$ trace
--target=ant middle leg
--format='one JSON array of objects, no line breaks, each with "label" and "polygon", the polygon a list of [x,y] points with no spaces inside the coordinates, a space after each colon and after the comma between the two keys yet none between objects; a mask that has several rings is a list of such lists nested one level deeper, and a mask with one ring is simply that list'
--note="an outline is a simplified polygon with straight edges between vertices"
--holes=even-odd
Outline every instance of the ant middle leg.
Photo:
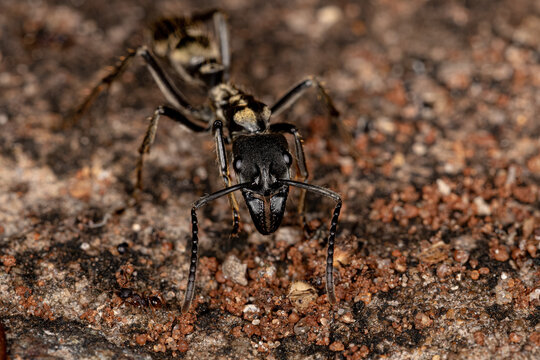
[{"label": "ant middle leg", "polygon": [[[226,187],[230,187],[232,183],[229,172],[223,132],[223,124],[221,120],[216,120],[213,125],[213,129],[215,138],[217,158],[220,169],[221,175],[224,183]],[[233,227],[232,226],[231,236],[236,237],[239,231],[239,208],[238,203],[233,193],[232,192],[228,194],[230,206],[232,211]]]},{"label": "ant middle leg", "polygon": [[206,131],[208,128],[184,116],[181,112],[174,108],[167,105],[162,105],[157,108],[149,119],[149,125],[138,151],[139,155],[136,168],[136,177],[135,194],[142,191],[142,172],[144,157],[144,155],[149,153],[152,145],[155,139],[160,116],[165,116],[176,122],[185,126],[195,132],[199,132]]},{"label": "ant middle leg", "polygon": [[330,96],[320,80],[315,77],[311,76],[297,84],[278,100],[271,108],[272,115],[276,116],[296,103],[297,100],[305,94],[307,90],[314,87],[318,90],[319,98],[323,100],[329,112],[332,123],[338,130],[340,136],[346,143],[352,156],[357,159],[360,156],[353,143],[353,138],[348,130],[340,118],[340,114]]}]

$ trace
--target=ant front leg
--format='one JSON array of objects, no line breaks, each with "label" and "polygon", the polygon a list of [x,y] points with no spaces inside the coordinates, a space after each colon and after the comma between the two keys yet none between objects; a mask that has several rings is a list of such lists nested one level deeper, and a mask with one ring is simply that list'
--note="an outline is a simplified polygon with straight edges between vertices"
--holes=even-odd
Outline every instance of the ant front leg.
[{"label": "ant front leg", "polygon": [[[270,131],[273,132],[293,134],[294,138],[296,161],[296,169],[295,180],[302,182],[306,181],[309,175],[307,168],[303,146],[301,137],[296,126],[288,123],[278,123],[270,125]],[[298,212],[300,223],[304,228],[308,228],[305,219],[305,203],[306,189],[300,189],[300,195],[298,207]]]},{"label": "ant front leg", "polygon": [[333,124],[337,127],[339,134],[346,143],[352,156],[357,159],[360,156],[353,143],[353,138],[348,130],[340,119],[340,114],[322,83],[315,77],[309,77],[296,85],[277,101],[271,108],[272,115],[276,116],[296,103],[297,100],[305,94],[308,89],[315,87],[318,91],[319,96],[324,102],[329,112]]},{"label": "ant front leg", "polygon": [[204,196],[195,202],[191,210],[192,231],[190,264],[187,287],[182,308],[182,313],[186,313],[189,309],[193,299],[195,291],[196,274],[198,261],[198,234],[199,230],[198,225],[198,221],[196,211],[209,202],[223,196],[232,194],[233,192],[243,188],[248,184],[244,183],[245,184],[239,184],[225,188],[212,194]]},{"label": "ant front leg", "polygon": [[157,108],[149,120],[149,125],[144,137],[143,141],[138,151],[139,153],[136,170],[136,180],[135,191],[142,192],[142,174],[144,155],[149,153],[152,145],[155,139],[160,116],[165,116],[176,122],[180,123],[195,132],[201,132],[208,129],[204,126],[187,118],[184,115],[174,108],[166,105],[162,105]]},{"label": "ant front leg", "polygon": [[[221,173],[222,179],[226,187],[231,187],[231,180],[228,168],[228,164],[225,146],[223,131],[223,122],[220,120],[216,120],[213,125],[213,129],[215,138],[216,146],[217,158]],[[239,231],[239,209],[237,201],[233,193],[229,193],[229,202],[232,210],[233,226],[231,233],[233,237],[237,236]]]},{"label": "ant front leg", "polygon": [[331,222],[330,230],[327,242],[326,278],[326,289],[329,302],[333,304],[336,303],[334,279],[333,275],[334,273],[333,261],[334,255],[334,247],[338,221],[342,205],[342,200],[340,195],[335,192],[320,186],[289,180],[281,180],[282,183],[287,185],[296,187],[307,190],[332,199],[336,202]]}]

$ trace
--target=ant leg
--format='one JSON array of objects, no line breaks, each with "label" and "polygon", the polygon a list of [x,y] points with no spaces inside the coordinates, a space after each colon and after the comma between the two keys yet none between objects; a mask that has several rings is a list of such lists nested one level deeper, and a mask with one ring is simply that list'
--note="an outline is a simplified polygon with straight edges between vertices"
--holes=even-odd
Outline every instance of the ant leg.
[{"label": "ant leg", "polygon": [[[227,157],[225,148],[225,144],[223,132],[223,124],[221,120],[216,120],[213,125],[213,129],[216,143],[216,149],[218,162],[220,169],[221,175],[224,183],[226,187],[230,187],[231,183],[230,174],[229,174]],[[231,233],[231,236],[237,236],[239,229],[239,209],[237,201],[233,193],[229,193],[229,202],[232,210],[233,226]]]},{"label": "ant leg", "polygon": [[166,99],[185,117],[190,117],[202,122],[209,123],[213,116],[209,112],[194,108],[180,92],[168,77],[155,58],[144,45],[135,50],[129,50],[126,56],[121,58],[120,62],[93,88],[90,94],[65,122],[63,126],[70,126],[77,122],[95,100],[99,94],[111,85],[126,69],[134,57],[138,56],[142,57],[146,64],[149,71]]},{"label": "ant leg", "polygon": [[206,108],[200,109],[194,108],[181,93],[169,78],[150,51],[144,46],[137,48],[137,55],[141,56],[146,63],[147,67],[162,93],[169,102],[185,117],[191,117],[205,123],[209,123],[213,116],[210,112],[203,110],[207,110]]},{"label": "ant leg", "polygon": [[182,307],[182,313],[186,313],[188,311],[194,297],[195,287],[196,273],[198,261],[198,222],[196,210],[203,206],[207,203],[220,197],[231,194],[235,191],[240,190],[248,184],[244,183],[228,187],[209,195],[204,196],[195,202],[191,210],[192,228],[191,253],[190,264],[188,279],[184,301]]},{"label": "ant leg", "polygon": [[136,51],[129,49],[127,55],[121,57],[115,66],[111,68],[110,72],[92,89],[90,93],[80,105],[71,112],[63,121],[62,128],[68,128],[73,126],[84,114],[97,98],[99,94],[109,88],[112,83],[125,71],[136,54]]},{"label": "ant leg", "polygon": [[271,111],[274,116],[278,115],[285,110],[292,106],[300,97],[304,95],[307,90],[313,87],[317,88],[319,95],[323,100],[330,114],[332,123],[337,127],[339,134],[347,144],[348,147],[351,154],[354,158],[358,158],[360,156],[353,144],[353,138],[348,130],[340,119],[340,114],[322,83],[315,77],[309,77],[296,85],[283,96],[271,107]]},{"label": "ant leg", "polygon": [[[296,163],[296,171],[295,180],[305,182],[309,175],[307,168],[301,137],[296,126],[288,123],[277,123],[275,124],[271,124],[269,129],[272,132],[288,133],[294,136]],[[298,207],[298,212],[300,219],[300,223],[306,228],[305,213],[305,203],[306,189],[301,189]]]},{"label": "ant leg", "polygon": [[224,14],[219,11],[214,11],[213,18],[215,30],[218,40],[219,47],[221,59],[221,63],[223,64],[224,68],[224,73],[223,80],[228,82],[229,78],[229,71],[231,63],[229,36],[226,19]]},{"label": "ant leg", "polygon": [[331,222],[330,230],[327,242],[326,278],[326,289],[329,302],[333,304],[336,302],[335,290],[333,274],[334,270],[333,264],[334,246],[338,220],[342,205],[342,200],[340,195],[335,192],[320,186],[289,180],[280,180],[281,183],[314,192],[332,199],[336,202]]},{"label": "ant leg", "polygon": [[149,119],[149,125],[138,151],[139,153],[136,170],[136,182],[135,191],[142,191],[142,172],[144,155],[149,153],[151,146],[154,142],[160,116],[165,116],[176,122],[180,123],[195,132],[201,132],[207,130],[207,126],[203,126],[203,124],[198,123],[189,119],[177,110],[174,108],[166,105],[162,105],[157,108]]}]

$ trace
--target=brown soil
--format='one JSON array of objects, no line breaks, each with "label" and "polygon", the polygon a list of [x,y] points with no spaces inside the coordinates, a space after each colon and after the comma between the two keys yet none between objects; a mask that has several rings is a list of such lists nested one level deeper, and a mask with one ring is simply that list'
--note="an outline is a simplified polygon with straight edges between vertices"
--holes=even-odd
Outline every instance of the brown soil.
[{"label": "brown soil", "polygon": [[[2,0],[0,18],[0,360],[4,326],[9,359],[183,358],[188,359],[355,359],[383,357],[393,359],[531,359],[540,357],[540,185],[540,5],[536,0],[424,1],[203,1],[30,1]],[[57,130],[66,115],[126,49],[143,44],[145,24],[161,15],[184,14],[218,5],[229,14],[234,82],[270,104],[297,82],[310,74],[323,78],[355,140],[356,160],[328,124],[326,111],[312,92],[278,120],[296,123],[304,135],[311,183],[337,190],[345,198],[336,241],[336,306],[329,305],[324,288],[326,237],[334,203],[316,196],[307,196],[308,228],[299,227],[294,211],[298,192],[291,193],[290,207],[278,232],[266,237],[257,233],[243,204],[241,237],[229,242],[230,213],[226,199],[217,200],[199,212],[202,248],[195,301],[188,315],[180,314],[188,266],[191,204],[201,196],[221,188],[211,135],[194,133],[164,119],[145,167],[143,192],[138,205],[131,205],[137,150],[147,126],[146,117],[165,100],[140,61],[127,71],[73,128]]]}]

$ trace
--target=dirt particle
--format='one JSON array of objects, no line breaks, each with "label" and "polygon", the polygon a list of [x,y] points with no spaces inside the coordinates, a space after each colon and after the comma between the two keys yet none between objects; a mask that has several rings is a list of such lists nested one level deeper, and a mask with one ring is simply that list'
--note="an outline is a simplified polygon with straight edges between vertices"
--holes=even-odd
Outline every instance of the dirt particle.
[{"label": "dirt particle", "polygon": [[350,324],[355,322],[355,320],[351,312],[347,312],[343,316],[342,315],[340,320],[345,323],[348,324]]},{"label": "dirt particle", "polygon": [[529,337],[530,342],[537,346],[540,346],[540,332],[536,331],[537,332],[533,332]]},{"label": "dirt particle", "polygon": [[451,267],[446,264],[443,263],[443,264],[438,265],[436,272],[438,277],[442,279],[443,278],[445,278],[452,274],[452,270]]},{"label": "dirt particle", "polygon": [[468,261],[469,257],[469,253],[466,251],[458,249],[459,250],[454,250],[453,255],[454,260],[459,263],[463,265],[464,264]]},{"label": "dirt particle", "polygon": [[529,254],[532,258],[536,258],[536,256],[537,246],[531,242],[527,244],[526,249]]},{"label": "dirt particle", "polygon": [[483,346],[485,342],[485,337],[484,332],[480,331],[476,331],[473,335],[475,341],[477,345]]},{"label": "dirt particle", "polygon": [[344,346],[342,342],[337,341],[330,344],[329,348],[330,350],[335,352],[339,352],[344,350]]},{"label": "dirt particle", "polygon": [[160,344],[155,344],[153,347],[154,352],[163,352],[163,354],[166,350],[166,346],[164,344],[158,343]]},{"label": "dirt particle", "polygon": [[288,316],[289,323],[293,324],[297,323],[300,319],[300,317],[297,312],[293,312]]},{"label": "dirt particle", "polygon": [[225,278],[230,280],[237,284],[244,286],[248,286],[248,282],[246,276],[247,265],[242,263],[235,255],[229,255],[224,262],[222,266],[223,275]]},{"label": "dirt particle", "polygon": [[427,248],[423,249],[419,256],[420,259],[425,263],[429,265],[433,264],[438,263],[444,260],[448,257],[448,250],[449,246],[442,241],[438,241],[429,245]]},{"label": "dirt particle", "polygon": [[536,174],[540,174],[540,155],[536,155],[528,160],[527,162],[527,166],[530,171]]},{"label": "dirt particle", "polygon": [[422,312],[418,312],[415,316],[414,320],[416,329],[422,329],[430,326],[433,324],[433,320],[426,314]]},{"label": "dirt particle", "polygon": [[317,295],[316,291],[314,287],[304,282],[300,281],[295,281],[291,286],[288,295],[288,297],[295,308],[302,311],[306,309],[317,299]]},{"label": "dirt particle", "polygon": [[184,339],[179,339],[181,340],[177,341],[177,350],[183,353],[187,352],[189,350],[189,346],[188,342]]},{"label": "dirt particle", "polygon": [[498,261],[503,262],[507,261],[508,260],[510,256],[507,247],[502,245],[495,245],[490,248],[490,253],[491,257]]},{"label": "dirt particle", "polygon": [[394,268],[399,272],[403,273],[407,270],[406,257],[404,256],[399,256],[394,262]]},{"label": "dirt particle", "polygon": [[482,197],[478,196],[473,201],[476,208],[476,211],[478,215],[483,216],[487,216],[491,215],[491,209],[490,207],[485,201]]},{"label": "dirt particle", "polygon": [[243,313],[258,313],[260,310],[256,305],[252,304],[247,304],[243,309]]},{"label": "dirt particle", "polygon": [[139,335],[135,335],[135,341],[138,345],[142,346],[146,344],[147,340],[147,335],[145,334],[137,334]]},{"label": "dirt particle", "polygon": [[436,183],[439,191],[443,196],[447,196],[450,195],[451,191],[451,189],[449,185],[443,180],[441,179],[437,179]]},{"label": "dirt particle", "polygon": [[232,335],[236,338],[238,338],[242,336],[242,327],[240,326],[235,326],[231,331],[231,335]]},{"label": "dirt particle", "polygon": [[0,257],[0,260],[3,264],[5,268],[6,273],[9,273],[12,267],[16,266],[16,259],[14,256],[10,255],[4,255]]},{"label": "dirt particle", "polygon": [[261,331],[259,327],[250,323],[246,324],[245,324],[243,328],[244,333],[249,337],[253,336],[254,335],[261,336]]},{"label": "dirt particle", "polygon": [[482,267],[478,269],[478,272],[482,275],[486,275],[490,273],[490,272],[489,268],[486,267]]},{"label": "dirt particle", "polygon": [[517,343],[521,342],[522,339],[523,338],[514,332],[513,332],[509,334],[509,341],[512,343]]}]

